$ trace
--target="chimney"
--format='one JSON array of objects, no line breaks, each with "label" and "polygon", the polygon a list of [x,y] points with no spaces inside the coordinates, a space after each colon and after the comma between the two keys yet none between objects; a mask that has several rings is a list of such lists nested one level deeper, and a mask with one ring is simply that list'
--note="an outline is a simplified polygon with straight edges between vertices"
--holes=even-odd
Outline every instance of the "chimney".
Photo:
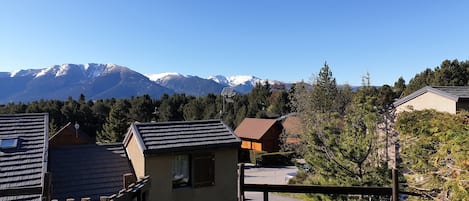
[{"label": "chimney", "polygon": [[124,189],[128,189],[129,185],[136,182],[136,177],[131,173],[126,173],[124,174],[123,175],[123,187]]}]

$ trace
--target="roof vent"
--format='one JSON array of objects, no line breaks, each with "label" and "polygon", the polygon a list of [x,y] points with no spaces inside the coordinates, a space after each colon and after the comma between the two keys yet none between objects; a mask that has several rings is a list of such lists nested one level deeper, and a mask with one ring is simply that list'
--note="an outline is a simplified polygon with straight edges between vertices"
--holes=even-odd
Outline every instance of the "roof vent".
[{"label": "roof vent", "polygon": [[18,139],[16,138],[9,138],[5,139],[0,139],[0,149],[13,149],[17,148],[18,144]]}]

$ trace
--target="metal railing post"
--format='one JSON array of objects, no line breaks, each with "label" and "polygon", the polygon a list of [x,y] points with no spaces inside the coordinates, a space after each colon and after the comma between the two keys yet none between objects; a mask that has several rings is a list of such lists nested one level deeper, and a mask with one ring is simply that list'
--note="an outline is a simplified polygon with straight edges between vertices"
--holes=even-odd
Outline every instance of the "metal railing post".
[{"label": "metal railing post", "polygon": [[393,170],[392,168],[392,201],[398,201],[399,199],[399,187],[398,174],[398,170],[394,168]]},{"label": "metal railing post", "polygon": [[238,201],[244,201],[244,170],[245,164],[243,163],[239,163],[238,166]]}]

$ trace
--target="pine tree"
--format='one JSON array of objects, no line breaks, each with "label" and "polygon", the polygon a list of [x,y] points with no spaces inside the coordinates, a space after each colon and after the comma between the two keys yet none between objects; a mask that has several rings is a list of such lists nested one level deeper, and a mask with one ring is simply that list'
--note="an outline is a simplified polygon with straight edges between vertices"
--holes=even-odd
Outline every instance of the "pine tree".
[{"label": "pine tree", "polygon": [[312,89],[312,96],[311,96],[313,103],[313,110],[319,112],[323,113],[328,112],[336,112],[337,110],[335,102],[337,97],[338,91],[336,81],[332,74],[332,72],[326,62],[323,67],[314,81]]},{"label": "pine tree", "polygon": [[128,117],[129,112],[128,109],[130,105],[128,101],[124,99],[125,100],[117,100],[115,104],[112,106],[105,124],[103,126],[103,130],[98,133],[97,137],[100,142],[121,142],[123,139],[131,123]]},{"label": "pine tree", "polygon": [[[358,92],[351,98],[351,89],[338,89],[336,82],[328,65],[325,64],[316,78],[310,90],[306,85],[295,86],[294,106],[301,116],[306,132],[301,136],[307,144],[303,153],[307,163],[313,168],[306,182],[311,184],[328,185],[386,185],[389,177],[385,175],[377,154],[378,149],[376,127],[378,120],[378,115],[373,104],[376,102],[376,89],[368,84],[362,86]],[[347,197],[322,195],[313,195],[320,200],[330,200],[345,199]]]}]

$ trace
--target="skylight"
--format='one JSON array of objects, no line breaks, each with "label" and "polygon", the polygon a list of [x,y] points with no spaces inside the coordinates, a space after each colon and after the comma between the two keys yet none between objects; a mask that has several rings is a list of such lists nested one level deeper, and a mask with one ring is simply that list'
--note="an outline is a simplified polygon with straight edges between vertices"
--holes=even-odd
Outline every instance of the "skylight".
[{"label": "skylight", "polygon": [[16,138],[12,138],[8,139],[0,139],[0,149],[9,149],[16,148],[18,143],[18,139]]}]

